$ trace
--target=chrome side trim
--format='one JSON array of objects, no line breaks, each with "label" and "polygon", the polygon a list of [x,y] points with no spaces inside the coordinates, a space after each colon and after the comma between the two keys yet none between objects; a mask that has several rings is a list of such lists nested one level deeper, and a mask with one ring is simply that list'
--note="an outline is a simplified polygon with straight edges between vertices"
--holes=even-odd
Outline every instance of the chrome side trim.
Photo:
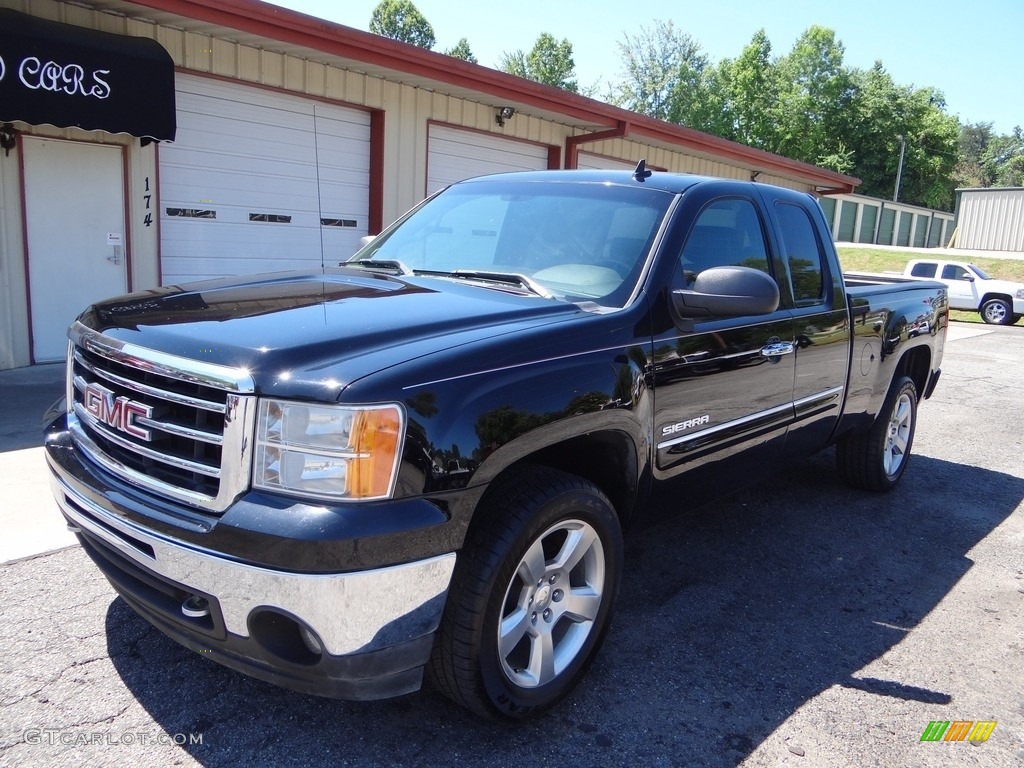
[{"label": "chrome side trim", "polygon": [[239,393],[255,393],[255,383],[248,370],[208,363],[139,347],[133,344],[114,339],[87,327],[76,320],[69,329],[68,335],[72,342],[90,351],[123,364],[171,378]]},{"label": "chrome side trim", "polygon": [[778,406],[708,428],[698,432],[688,433],[664,442],[658,443],[657,448],[659,450],[672,447],[681,443],[687,443],[706,438],[725,431],[770,417],[784,412],[788,410],[800,414],[821,405],[837,400],[845,390],[845,386],[838,386],[825,391],[796,400],[788,404]]},{"label": "chrome side trim", "polygon": [[[247,620],[253,609],[275,607],[307,623],[333,656],[376,650],[430,633],[437,628],[456,558],[453,552],[410,563],[367,571],[335,574],[309,574],[282,572],[231,561],[213,553],[154,533],[110,513],[71,491],[56,475],[51,475],[51,486],[60,507],[70,521],[132,561],[172,581],[217,597],[228,632],[243,637],[249,637]],[[152,557],[116,534],[120,533],[152,548]]]},{"label": "chrome side trim", "polygon": [[793,410],[793,403],[789,403],[778,406],[727,422],[696,432],[686,434],[658,444],[656,449],[660,450],[674,446],[678,444],[691,442],[709,437],[719,433],[757,421]]},{"label": "chrome side trim", "polygon": [[799,399],[793,402],[798,414],[802,412],[838,399],[845,390],[845,386],[838,386],[822,392]]}]

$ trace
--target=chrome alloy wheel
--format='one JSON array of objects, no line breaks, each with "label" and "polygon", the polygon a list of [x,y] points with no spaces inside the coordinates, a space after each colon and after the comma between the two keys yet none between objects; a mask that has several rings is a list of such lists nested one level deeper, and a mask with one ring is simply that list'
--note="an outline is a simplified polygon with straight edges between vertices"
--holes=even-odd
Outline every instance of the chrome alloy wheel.
[{"label": "chrome alloy wheel", "polygon": [[577,656],[594,626],[606,589],[606,569],[604,548],[597,532],[590,524],[580,520],[569,519],[558,522],[534,540],[523,555],[507,588],[497,629],[497,647],[502,669],[510,682],[523,688],[535,688],[551,682],[569,666]]},{"label": "chrome alloy wheel", "polygon": [[883,448],[883,467],[886,474],[890,476],[896,475],[907,457],[909,444],[912,432],[914,413],[913,404],[909,394],[904,392],[897,401],[891,415],[887,431],[886,442]]}]

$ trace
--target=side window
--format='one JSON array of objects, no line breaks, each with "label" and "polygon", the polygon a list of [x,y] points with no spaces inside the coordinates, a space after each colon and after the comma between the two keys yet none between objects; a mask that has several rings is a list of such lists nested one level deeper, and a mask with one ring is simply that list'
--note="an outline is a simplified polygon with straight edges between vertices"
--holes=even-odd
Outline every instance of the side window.
[{"label": "side window", "polygon": [[767,251],[757,211],[749,200],[739,199],[724,199],[713,202],[702,210],[693,226],[682,251],[681,260],[685,284],[690,285],[699,273],[709,268],[727,266],[742,266],[751,267],[769,273]]},{"label": "side window", "polygon": [[914,265],[911,271],[911,275],[914,277],[925,278],[935,278],[938,264],[926,262],[921,262]]},{"label": "side window", "polygon": [[789,268],[792,291],[796,307],[811,306],[821,303],[825,300],[825,281],[823,275],[823,254],[813,223],[805,210],[797,205],[778,203],[776,207],[780,228],[784,256]]},{"label": "side window", "polygon": [[942,275],[942,279],[955,280],[965,280],[968,272],[960,266],[950,264],[943,267]]}]

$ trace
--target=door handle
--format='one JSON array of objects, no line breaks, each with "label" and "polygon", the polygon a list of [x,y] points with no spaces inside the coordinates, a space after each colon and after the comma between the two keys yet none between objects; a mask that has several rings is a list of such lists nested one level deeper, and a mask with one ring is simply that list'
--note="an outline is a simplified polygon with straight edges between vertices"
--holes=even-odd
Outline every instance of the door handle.
[{"label": "door handle", "polygon": [[113,255],[107,256],[107,260],[117,265],[121,264],[122,260],[122,251],[121,246],[113,246],[114,250]]},{"label": "door handle", "polygon": [[795,347],[793,343],[789,342],[774,342],[762,347],[760,351],[761,356],[768,358],[794,353]]}]

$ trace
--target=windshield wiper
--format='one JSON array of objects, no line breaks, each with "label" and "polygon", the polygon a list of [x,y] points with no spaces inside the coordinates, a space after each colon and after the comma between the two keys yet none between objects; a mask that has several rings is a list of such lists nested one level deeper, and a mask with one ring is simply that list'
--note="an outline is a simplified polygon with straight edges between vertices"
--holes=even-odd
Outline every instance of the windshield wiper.
[{"label": "windshield wiper", "polygon": [[398,275],[410,275],[414,272],[404,264],[398,260],[376,259],[358,259],[360,260],[348,261],[339,263],[339,267],[347,267],[351,266],[365,269],[369,271]]},{"label": "windshield wiper", "polygon": [[[444,274],[446,276],[460,279],[475,280],[517,286],[525,289],[529,292],[544,298],[556,298],[555,294],[540,284],[525,275],[517,273],[500,272],[466,269],[460,269]],[[415,270],[418,275],[421,271]]]}]

